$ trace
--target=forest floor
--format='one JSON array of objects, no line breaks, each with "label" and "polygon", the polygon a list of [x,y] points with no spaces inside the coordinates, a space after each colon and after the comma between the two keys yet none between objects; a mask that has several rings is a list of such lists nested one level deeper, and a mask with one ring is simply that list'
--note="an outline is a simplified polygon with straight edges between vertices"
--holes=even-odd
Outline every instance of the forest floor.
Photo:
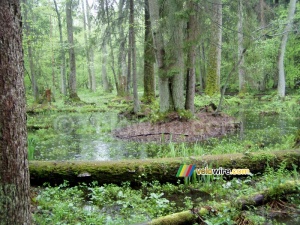
[{"label": "forest floor", "polygon": [[236,123],[234,118],[229,116],[225,114],[220,114],[216,115],[212,113],[208,112],[200,112],[195,115],[194,119],[186,119],[182,118],[176,113],[172,113],[168,115],[168,120],[163,122],[155,122],[157,123],[146,122],[135,124],[120,128],[114,131],[114,136],[120,139],[133,141],[146,142],[162,142],[162,143],[171,141],[176,142],[194,142],[206,140],[213,137],[219,137],[235,132],[239,127],[239,123]]}]

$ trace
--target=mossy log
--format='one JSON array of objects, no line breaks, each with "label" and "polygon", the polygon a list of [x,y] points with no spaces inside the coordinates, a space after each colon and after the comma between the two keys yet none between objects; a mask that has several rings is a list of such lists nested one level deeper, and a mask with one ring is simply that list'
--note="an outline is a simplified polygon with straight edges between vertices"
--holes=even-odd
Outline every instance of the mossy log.
[{"label": "mossy log", "polygon": [[166,216],[155,219],[145,224],[150,225],[182,225],[193,224],[196,222],[197,216],[194,214],[189,210],[181,212],[177,213],[176,213]]},{"label": "mossy log", "polygon": [[[287,181],[274,186],[274,187],[270,188],[258,193],[256,193],[250,196],[242,197],[235,199],[231,202],[229,201],[223,202],[220,206],[224,208],[225,204],[227,209],[230,208],[235,208],[238,210],[245,210],[262,205],[272,200],[279,199],[284,194],[299,193],[300,181],[298,180],[291,181]],[[189,210],[157,218],[147,223],[144,223],[144,225],[159,225],[157,224],[167,225],[176,224],[174,225],[187,224],[195,224],[196,220],[201,220],[201,217],[209,213],[209,212],[204,206],[199,209],[195,208],[191,211]],[[220,209],[214,209],[218,211]]]},{"label": "mossy log", "polygon": [[265,190],[261,192],[255,193],[249,196],[245,196],[238,198],[234,204],[236,208],[243,210],[247,209],[250,207],[256,207],[264,204],[271,201],[271,200],[278,199],[283,195],[285,194],[300,193],[300,181],[298,180],[291,180],[293,181],[288,181],[283,183],[279,183],[279,184]]},{"label": "mossy log", "polygon": [[29,161],[30,175],[32,185],[40,185],[46,182],[53,184],[59,184],[66,180],[72,185],[81,182],[89,183],[96,180],[100,185],[109,183],[120,184],[126,181],[131,182],[132,185],[140,184],[140,182],[157,180],[163,183],[167,182],[176,183],[179,178],[175,177],[181,164],[194,164],[198,168],[203,168],[208,165],[210,168],[243,169],[249,169],[251,173],[263,172],[267,165],[271,167],[278,167],[283,160],[289,169],[293,169],[293,164],[299,167],[300,163],[300,149],[296,150],[291,150],[267,152],[259,152],[245,155],[240,153],[235,154],[213,155],[185,158],[170,158],[126,160],[118,161],[33,161]]}]

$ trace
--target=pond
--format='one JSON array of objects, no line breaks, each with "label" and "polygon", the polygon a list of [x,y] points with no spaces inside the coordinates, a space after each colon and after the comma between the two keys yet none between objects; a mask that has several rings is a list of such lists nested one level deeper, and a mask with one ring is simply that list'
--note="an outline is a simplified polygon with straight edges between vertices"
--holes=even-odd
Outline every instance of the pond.
[{"label": "pond", "polygon": [[37,160],[99,160],[103,161],[135,158],[168,157],[226,153],[257,150],[259,148],[272,148],[280,145],[292,138],[292,136],[300,127],[300,113],[292,109],[289,110],[290,113],[269,114],[267,115],[258,110],[252,110],[250,105],[245,105],[235,112],[230,112],[241,124],[240,130],[235,134],[226,136],[221,139],[212,139],[202,143],[186,144],[179,144],[171,143],[167,144],[143,143],[128,142],[115,139],[111,133],[114,129],[128,125],[135,122],[130,122],[124,118],[120,118],[115,112],[107,113],[48,113],[32,116],[28,119],[30,124],[38,124],[47,129],[29,130],[29,147],[32,151],[32,159]]}]

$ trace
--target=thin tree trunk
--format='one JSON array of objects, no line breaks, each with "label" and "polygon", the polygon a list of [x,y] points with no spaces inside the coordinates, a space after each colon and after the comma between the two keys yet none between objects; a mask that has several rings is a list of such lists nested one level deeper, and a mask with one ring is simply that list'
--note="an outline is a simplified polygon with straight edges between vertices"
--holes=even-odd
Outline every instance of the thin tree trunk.
[{"label": "thin tree trunk", "polygon": [[286,49],[286,46],[288,38],[288,34],[290,31],[292,27],[294,17],[296,6],[296,4],[297,0],[291,0],[290,2],[288,16],[288,22],[285,27],[283,37],[282,35],[281,45],[279,50],[278,65],[278,93],[279,97],[283,98],[285,95],[285,81],[284,62],[284,57]]},{"label": "thin tree trunk", "polygon": [[[55,69],[55,59],[54,55],[53,38],[53,27],[52,20],[52,16],[51,13],[49,17],[50,23],[50,34],[51,50],[51,62],[52,78],[52,96],[55,96],[56,86]],[[51,0],[49,0],[49,8],[51,5]],[[51,104],[51,101],[50,102]]]},{"label": "thin tree trunk", "polygon": [[70,98],[75,100],[79,100],[79,98],[77,94],[76,79],[76,63],[74,46],[73,33],[73,28],[72,9],[73,7],[72,6],[73,0],[67,0],[66,3],[66,14],[67,30],[68,34],[69,52],[69,62],[70,66],[69,85],[69,94]]},{"label": "thin tree trunk", "polygon": [[190,110],[194,115],[194,108],[195,86],[196,78],[195,74],[196,54],[196,43],[195,43],[197,36],[197,24],[195,12],[195,3],[191,0],[188,3],[188,7],[190,11],[189,19],[187,29],[187,40],[189,45],[187,63],[188,61],[188,67],[187,65],[188,70],[187,79],[186,100],[185,105],[185,109]]},{"label": "thin tree trunk", "polygon": [[149,4],[148,0],[145,0],[145,30],[144,51],[144,97],[143,97],[145,101],[150,103],[151,102],[155,99],[155,86],[154,67],[154,55],[153,40],[151,32],[151,25],[149,9]]},{"label": "thin tree trunk", "polygon": [[55,9],[55,10],[57,14],[58,22],[59,32],[60,42],[61,48],[60,48],[61,66],[60,64],[61,72],[61,91],[63,95],[67,95],[67,90],[66,73],[66,63],[64,45],[63,41],[62,26],[61,19],[61,15],[58,9],[57,5],[56,0],[52,0],[54,1]]},{"label": "thin tree trunk", "polygon": [[105,92],[109,92],[109,83],[107,77],[107,66],[106,68],[107,60],[107,50],[106,43],[103,43],[102,50],[102,82],[103,88]]},{"label": "thin tree trunk", "polygon": [[90,64],[90,59],[89,46],[87,36],[87,28],[86,15],[85,11],[86,11],[84,4],[84,0],[81,0],[83,15],[83,23],[84,37],[85,49],[87,62],[88,68],[88,76],[89,86],[90,90],[95,91],[93,90],[92,89],[92,74]]},{"label": "thin tree trunk", "polygon": [[120,95],[122,96],[127,95],[128,89],[127,81],[126,66],[126,53],[125,49],[126,39],[124,32],[123,22],[125,17],[125,12],[124,8],[125,2],[126,1],[123,0],[119,1],[118,10],[118,27],[119,41],[118,64],[118,73],[119,85]]},{"label": "thin tree trunk", "polygon": [[259,0],[259,11],[260,9],[259,13],[259,17],[260,23],[261,28],[265,27],[265,11],[264,13],[265,9],[264,11],[265,5],[265,1],[263,0]]},{"label": "thin tree trunk", "polygon": [[244,91],[245,91],[245,79],[244,62],[244,58],[243,49],[244,51],[243,42],[243,0],[239,0],[238,5],[238,23],[237,27],[238,33],[238,57],[241,61],[239,65],[238,66],[239,86],[239,91],[240,93]]},{"label": "thin tree trunk", "polygon": [[27,140],[26,117],[26,108],[24,81],[24,64],[22,45],[22,22],[20,5],[20,1],[16,0],[2,0],[0,3],[0,97],[0,188],[0,223],[10,225],[31,225],[31,215],[29,193],[30,187],[29,172],[27,156]]},{"label": "thin tree trunk", "polygon": [[96,90],[97,85],[96,84],[95,70],[94,65],[94,52],[93,48],[94,44],[92,43],[91,42],[91,23],[90,12],[90,8],[88,2],[88,0],[86,0],[86,14],[87,18],[88,36],[88,46],[89,60],[90,58],[89,64],[88,64],[91,75],[90,74],[91,80],[91,88],[94,93]]},{"label": "thin tree trunk", "polygon": [[39,98],[37,83],[36,78],[35,68],[34,64],[33,53],[30,36],[31,32],[31,28],[29,23],[28,22],[28,7],[30,10],[31,5],[27,0],[23,0],[24,6],[24,29],[25,33],[27,37],[27,47],[28,53],[29,63],[31,78],[31,84],[34,101],[37,102]]},{"label": "thin tree trunk", "polygon": [[130,0],[130,31],[132,39],[132,44],[131,48],[132,52],[132,63],[133,77],[132,75],[133,81],[133,88],[134,106],[134,112],[135,114],[140,111],[139,99],[138,98],[137,79],[136,60],[136,49],[135,34],[135,30],[134,25],[135,27],[134,18],[134,5],[133,0]]},{"label": "thin tree trunk", "polygon": [[129,31],[128,44],[129,47],[128,54],[127,71],[127,87],[128,93],[129,93],[132,86],[131,84],[132,82],[131,83],[132,80],[131,75],[132,71],[131,73],[132,59],[132,53],[131,49],[132,43],[132,35]]}]

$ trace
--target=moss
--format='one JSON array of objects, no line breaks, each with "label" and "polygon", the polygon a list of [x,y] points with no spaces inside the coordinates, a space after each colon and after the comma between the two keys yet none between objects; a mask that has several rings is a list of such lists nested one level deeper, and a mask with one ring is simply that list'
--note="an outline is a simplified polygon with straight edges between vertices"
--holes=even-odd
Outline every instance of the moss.
[{"label": "moss", "polygon": [[194,223],[196,220],[196,216],[190,211],[185,211],[177,213],[155,219],[148,223],[150,225],[175,225],[194,224]]},{"label": "moss", "polygon": [[210,96],[215,95],[213,94],[219,93],[219,89],[220,89],[218,82],[217,67],[217,61],[216,57],[217,53],[217,46],[211,46],[211,48],[209,52],[209,60],[207,73],[207,77],[205,93]]},{"label": "moss", "polygon": [[[255,153],[251,156],[246,156],[242,154],[231,154],[204,156],[191,158],[187,159],[183,158],[170,158],[139,160],[129,160],[104,162],[98,161],[63,161],[59,162],[53,161],[29,161],[31,179],[31,183],[39,185],[48,182],[57,184],[67,180],[72,184],[80,182],[87,182],[98,181],[99,184],[111,183],[120,184],[125,181],[133,182],[140,181],[150,181],[157,180],[163,183],[167,182],[176,183],[178,179],[176,175],[178,169],[181,164],[195,164],[199,169],[208,165],[214,168],[222,167],[225,168],[248,168],[252,173],[263,172],[268,164],[272,167],[278,167],[281,161],[285,161],[287,169],[293,169],[292,164],[299,165],[300,159],[300,150],[291,150],[289,151],[278,151],[270,153],[261,152]],[[77,176],[84,172],[91,174],[91,176],[80,178]]]}]

